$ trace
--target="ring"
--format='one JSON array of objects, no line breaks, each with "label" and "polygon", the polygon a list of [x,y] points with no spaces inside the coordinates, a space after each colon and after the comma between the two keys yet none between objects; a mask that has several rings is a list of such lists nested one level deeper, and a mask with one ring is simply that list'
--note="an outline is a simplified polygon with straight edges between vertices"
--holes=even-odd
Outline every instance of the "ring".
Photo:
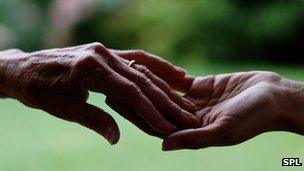
[{"label": "ring", "polygon": [[136,61],[135,60],[131,60],[128,65],[129,67],[133,67],[131,66],[134,65]]}]

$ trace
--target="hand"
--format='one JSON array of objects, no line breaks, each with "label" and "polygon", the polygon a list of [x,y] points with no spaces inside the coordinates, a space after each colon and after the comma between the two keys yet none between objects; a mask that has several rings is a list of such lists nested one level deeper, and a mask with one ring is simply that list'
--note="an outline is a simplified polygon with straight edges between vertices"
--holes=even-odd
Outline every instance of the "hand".
[{"label": "hand", "polygon": [[[117,125],[112,117],[104,111],[95,106],[87,103],[88,90],[103,93],[109,98],[124,107],[130,108],[134,110],[134,117],[139,118],[144,122],[152,129],[162,134],[166,135],[173,132],[179,127],[189,127],[197,123],[196,118],[186,110],[192,107],[190,102],[175,95],[174,92],[167,89],[162,90],[161,85],[169,86],[160,79],[151,80],[150,77],[159,78],[150,72],[148,75],[138,70],[128,66],[126,63],[122,62],[122,58],[98,43],[91,44],[61,49],[53,49],[30,53],[15,53],[11,56],[5,53],[7,56],[0,58],[2,66],[0,72],[4,80],[1,90],[8,96],[17,99],[26,105],[34,108],[41,109],[57,117],[70,121],[76,122],[97,132],[105,137],[111,144],[115,144],[119,138],[119,130]],[[177,76],[184,77],[185,73],[169,66],[169,70]],[[165,63],[162,67],[167,67]]]},{"label": "hand", "polygon": [[[174,133],[164,140],[163,146],[163,150],[194,149],[204,148],[212,146],[225,146],[238,144],[264,132],[280,130],[290,131],[294,127],[291,121],[292,115],[290,114],[295,114],[295,104],[293,99],[294,95],[289,90],[291,83],[277,74],[269,72],[245,72],[241,73],[236,73],[194,78],[186,76],[183,82],[184,87],[188,87],[188,91],[185,97],[197,105],[197,109],[196,115],[201,124],[200,128],[184,130]],[[301,130],[303,134],[303,126]],[[302,124],[304,123],[302,118]]]},{"label": "hand", "polygon": [[[112,49],[111,51],[120,57],[119,59],[124,63],[128,64],[132,60],[136,60],[136,64],[132,66],[137,70],[143,73],[151,80],[161,89],[168,94],[168,95],[177,105],[181,106],[186,110],[192,112],[194,111],[194,104],[187,100],[178,96],[174,91],[180,89],[174,82],[184,78],[186,73],[184,69],[177,67],[170,63],[155,55],[146,52],[141,50],[116,50]],[[161,138],[168,136],[168,134],[164,134],[152,128],[141,118],[133,113],[137,113],[131,108],[120,103],[109,97],[106,98],[106,103],[114,110],[146,133],[150,135],[155,136]],[[184,124],[190,122],[181,118],[176,118],[172,117],[178,123],[180,119],[184,123],[180,123],[179,129],[189,128],[190,127],[190,123],[188,127]],[[192,128],[199,124],[192,121]],[[174,89],[170,87],[173,85]]]}]

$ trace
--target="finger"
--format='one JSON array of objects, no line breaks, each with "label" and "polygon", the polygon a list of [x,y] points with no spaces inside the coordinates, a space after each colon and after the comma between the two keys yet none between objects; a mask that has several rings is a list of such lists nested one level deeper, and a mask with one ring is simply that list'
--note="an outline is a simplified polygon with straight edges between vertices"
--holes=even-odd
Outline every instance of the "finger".
[{"label": "finger", "polygon": [[195,80],[195,77],[194,76],[186,75],[186,76],[182,78],[176,79],[167,80],[167,83],[175,90],[185,93],[187,93],[190,89],[194,80]]},{"label": "finger", "polygon": [[185,70],[179,67],[175,66],[169,62],[155,55],[145,52],[141,50],[110,50],[113,52],[117,55],[125,59],[130,60],[136,60],[137,63],[146,66],[154,73],[160,77],[166,80],[169,79],[175,79],[182,78],[185,76],[186,72]]},{"label": "finger", "polygon": [[211,76],[202,77],[198,77],[194,79],[191,83],[191,85],[192,85],[190,89],[185,96],[193,97],[197,97],[199,94],[199,98],[206,97],[204,98],[209,98],[213,95],[214,91],[214,87],[216,83],[215,82],[215,76],[211,75]]},{"label": "finger", "polygon": [[68,106],[70,107],[66,107],[63,109],[58,109],[49,107],[47,111],[53,114],[58,117],[66,120],[75,122],[92,130],[103,136],[112,145],[117,143],[120,137],[120,134],[119,129],[114,119],[107,113],[101,109],[93,105],[89,104],[86,103],[82,104],[75,103],[75,104]]},{"label": "finger", "polygon": [[169,62],[155,55],[147,53],[141,50],[110,50],[119,56],[125,59],[130,60],[135,60],[136,62],[137,63],[145,66],[159,77],[166,81],[174,90],[182,91],[183,92],[187,92],[189,89],[191,85],[191,79],[193,82],[193,77],[188,77],[184,78],[187,72],[183,69],[175,66]]},{"label": "finger", "polygon": [[184,98],[173,91],[172,90],[170,86],[164,81],[155,75],[145,67],[140,65],[134,65],[134,68],[140,72],[145,74],[147,77],[149,79],[158,87],[165,93],[166,93],[171,100],[183,109],[188,110],[186,111],[193,112],[195,107],[195,106],[192,102],[185,98]]},{"label": "finger", "polygon": [[112,108],[115,111],[124,117],[124,118],[128,120],[140,129],[146,133],[150,135],[158,137],[163,139],[166,135],[159,132],[158,132],[152,128],[139,116],[132,110],[116,101],[109,98],[106,98],[106,104]]},{"label": "finger", "polygon": [[[127,105],[128,107],[132,109],[150,125],[154,129],[162,133],[167,134],[171,133],[175,131],[176,127],[165,119],[158,111],[151,101],[147,98],[137,85],[110,69],[111,71],[107,73],[106,77],[101,76],[99,80],[98,75],[103,73],[99,73],[96,70],[96,80],[89,82],[93,85],[88,85],[89,90],[103,93],[107,96],[120,102]],[[103,84],[99,83],[102,79]]]},{"label": "finger", "polygon": [[[140,72],[146,75],[152,82],[169,96],[169,98],[179,106],[184,109],[190,112],[193,112],[195,107],[195,105],[189,100],[180,96],[172,90],[170,86],[168,84],[153,73],[147,68],[144,66],[135,64],[133,67]],[[130,63],[129,62],[129,61],[122,58],[119,58],[120,60],[126,64]]]},{"label": "finger", "polygon": [[112,57],[112,64],[116,70],[116,71],[136,84],[158,109],[171,121],[180,127],[184,128],[196,126],[198,123],[198,121],[195,116],[179,107],[161,90],[149,79],[143,74],[119,61],[119,59],[114,57],[113,59]]},{"label": "finger", "polygon": [[163,146],[162,148],[164,151],[168,151],[184,149],[195,149],[204,148],[212,146],[221,146],[225,145],[229,142],[227,138],[228,138],[227,133],[229,129],[223,125],[216,123],[214,123],[207,126],[201,128],[195,129],[189,129],[180,131],[173,134],[163,141]]},{"label": "finger", "polygon": [[[101,63],[104,61],[98,61],[98,59],[103,60],[100,56],[99,58],[85,58],[77,63],[75,66],[75,72],[73,73],[83,87],[91,91],[103,93],[107,96],[112,98],[122,103],[127,105],[135,111],[139,115],[152,127],[156,130],[165,134],[169,134],[175,131],[176,127],[165,119],[158,111],[151,101],[146,97],[138,86],[116,72],[109,66],[111,61],[107,61],[107,64]],[[93,50],[97,53],[102,55],[107,56],[106,60],[113,58],[107,51],[103,52],[103,47],[96,46]]]}]

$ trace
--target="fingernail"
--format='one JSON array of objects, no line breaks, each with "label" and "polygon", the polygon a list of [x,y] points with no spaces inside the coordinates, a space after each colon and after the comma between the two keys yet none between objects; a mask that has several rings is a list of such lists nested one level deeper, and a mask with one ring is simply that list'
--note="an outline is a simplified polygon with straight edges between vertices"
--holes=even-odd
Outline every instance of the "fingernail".
[{"label": "fingernail", "polygon": [[162,150],[165,151],[170,151],[177,150],[181,148],[181,146],[179,142],[174,140],[167,140],[167,141],[165,140],[163,144]]},{"label": "fingernail", "polygon": [[107,127],[103,134],[104,136],[108,141],[111,145],[112,145],[116,144],[118,140],[117,139],[117,134],[112,127]]}]

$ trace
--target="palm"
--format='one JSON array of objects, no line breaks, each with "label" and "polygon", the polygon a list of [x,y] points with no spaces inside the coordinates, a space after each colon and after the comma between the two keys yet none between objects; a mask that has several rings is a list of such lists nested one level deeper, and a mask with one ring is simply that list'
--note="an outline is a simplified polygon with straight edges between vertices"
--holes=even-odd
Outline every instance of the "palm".
[{"label": "palm", "polygon": [[236,144],[248,139],[267,130],[273,130],[277,126],[273,124],[279,110],[275,102],[273,101],[281,98],[280,90],[277,85],[280,84],[281,77],[273,73],[267,72],[248,72],[246,73],[238,73],[196,78],[193,82],[189,91],[185,96],[189,100],[196,104],[197,108],[196,116],[199,118],[202,128],[214,128],[214,133],[220,135],[221,139],[217,141],[218,143],[212,145],[223,145]]}]

